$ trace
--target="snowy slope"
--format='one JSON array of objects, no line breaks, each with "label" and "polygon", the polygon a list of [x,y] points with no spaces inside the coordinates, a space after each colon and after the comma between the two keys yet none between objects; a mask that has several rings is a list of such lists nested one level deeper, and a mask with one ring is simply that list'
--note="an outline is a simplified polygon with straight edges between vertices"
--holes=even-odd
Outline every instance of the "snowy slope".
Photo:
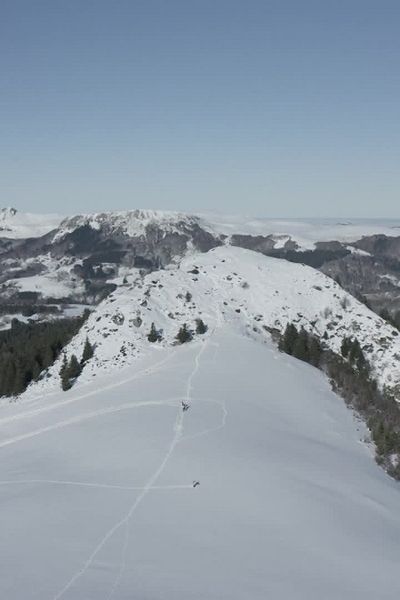
[{"label": "snowy slope", "polygon": [[39,237],[57,228],[62,218],[61,216],[53,214],[20,213],[15,208],[2,208],[0,211],[0,237],[11,238],[22,238]]},{"label": "snowy slope", "polygon": [[[69,354],[74,352],[80,357],[86,335],[96,346],[95,357],[82,373],[81,382],[89,381],[95,375],[131,364],[139,357],[148,352],[150,347],[147,337],[152,322],[162,331],[163,337],[160,347],[172,345],[179,328],[185,322],[194,328],[196,318],[202,318],[209,327],[209,336],[219,324],[226,322],[235,330],[263,341],[269,338],[268,327],[283,331],[288,322],[294,322],[321,337],[326,330],[328,337],[326,342],[335,352],[339,352],[343,336],[357,336],[380,384],[389,386],[398,395],[400,388],[400,335],[382,319],[348,294],[330,278],[309,267],[263,256],[254,252],[228,246],[215,249],[205,254],[194,254],[183,259],[178,267],[151,273],[141,279],[132,277],[128,284],[121,286],[99,305],[68,349]],[[27,391],[25,397],[51,392],[59,385],[58,371],[61,365],[58,361],[51,371],[52,375]]]},{"label": "snowy slope", "polygon": [[[277,352],[273,346],[252,341],[224,324],[209,337],[178,348],[153,349],[121,374],[101,375],[93,382],[32,405],[10,405],[1,412],[0,511],[0,597],[9,600],[244,600],[378,600],[395,600],[399,597],[398,558],[400,551],[400,489],[372,460],[368,447],[360,442],[365,433],[316,369]],[[181,410],[182,399],[191,405],[187,413]],[[192,488],[193,480],[200,480],[200,486]]]}]

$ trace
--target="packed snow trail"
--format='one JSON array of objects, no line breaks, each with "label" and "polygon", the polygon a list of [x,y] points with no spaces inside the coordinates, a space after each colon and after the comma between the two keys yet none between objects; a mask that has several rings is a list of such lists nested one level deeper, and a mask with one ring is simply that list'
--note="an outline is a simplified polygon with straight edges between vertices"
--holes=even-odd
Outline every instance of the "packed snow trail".
[{"label": "packed snow trail", "polygon": [[[72,577],[54,597],[54,600],[59,600],[86,572],[90,567],[93,561],[105,545],[120,528],[128,524],[132,516],[139,505],[156,482],[166,465],[182,435],[184,414],[180,405],[174,425],[174,436],[160,465],[147,482],[126,515],[121,519],[107,532],[94,549],[88,559],[80,570],[73,575]],[[190,404],[192,385],[192,380],[199,367],[199,358],[206,347],[206,342],[202,342],[200,349],[195,358],[195,366],[188,379],[185,398]],[[110,593],[110,598],[117,588],[125,566],[125,553],[128,541],[128,533],[127,531],[122,554],[122,563]]]},{"label": "packed snow trail", "polygon": [[[62,480],[38,479],[26,479],[24,480],[10,480],[0,481],[0,486],[19,485],[44,484],[67,486],[72,486],[101,489],[103,489],[133,491],[142,491],[148,488],[141,486],[128,486],[108,484],[93,482],[66,481]],[[174,485],[153,486],[148,490],[166,490],[189,489],[193,489],[193,484],[178,484]]]},{"label": "packed snow trail", "polygon": [[[126,522],[125,538],[122,552],[120,568],[112,588],[108,597],[109,600],[113,597],[118,587],[124,572],[126,565],[126,553],[129,541],[129,529],[130,515]],[[199,369],[200,365],[200,357],[206,349],[209,341],[207,340],[201,342],[200,350],[195,357],[195,366],[188,379],[187,383],[185,401],[186,405],[190,406],[192,400],[193,380]],[[174,438],[172,447],[170,447],[170,451],[166,458],[163,462],[162,467],[157,473],[156,478],[152,481],[156,481],[164,468],[175,447],[179,442],[183,434],[184,413],[182,409],[179,414],[180,418],[177,424],[176,432],[178,436]]]}]

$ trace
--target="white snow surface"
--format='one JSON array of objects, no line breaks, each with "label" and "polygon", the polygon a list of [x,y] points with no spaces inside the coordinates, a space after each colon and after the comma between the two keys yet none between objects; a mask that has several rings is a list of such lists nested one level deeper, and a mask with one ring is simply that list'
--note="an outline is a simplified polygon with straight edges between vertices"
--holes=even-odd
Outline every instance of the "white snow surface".
[{"label": "white snow surface", "polygon": [[46,297],[61,298],[66,297],[71,293],[71,289],[83,288],[83,286],[67,280],[60,279],[53,273],[47,273],[43,274],[8,280],[7,284],[21,291],[30,291],[37,292]]},{"label": "white snow surface", "polygon": [[[0,597],[9,600],[244,600],[340,600],[397,600],[399,596],[398,558],[400,551],[400,488],[373,461],[369,447],[360,441],[366,433],[318,370],[280,353],[270,343],[260,344],[221,321],[211,334],[177,348],[151,346],[148,353],[119,373],[100,375],[93,381],[36,401],[3,406],[1,411],[0,512]],[[181,401],[190,405],[188,412],[182,412]]]},{"label": "white snow surface", "polygon": [[[96,347],[95,356],[82,373],[81,380],[88,381],[100,373],[109,372],[133,363],[151,348],[147,338],[152,321],[164,337],[158,346],[171,346],[180,327],[184,322],[194,329],[196,319],[201,318],[209,327],[208,335],[222,323],[228,323],[234,330],[264,341],[270,337],[267,328],[283,331],[288,322],[294,322],[298,328],[302,326],[319,336],[328,335],[326,342],[332,350],[339,353],[343,336],[357,337],[380,385],[389,387],[400,398],[400,337],[395,329],[345,291],[330,278],[310,267],[273,258],[240,248],[224,246],[212,250],[205,254],[193,254],[183,259],[179,265],[138,278],[134,283],[120,286],[98,306],[68,348],[67,353],[81,355],[86,336]],[[58,373],[60,366],[59,360],[50,371],[50,376],[35,384],[22,396],[22,400],[41,394],[52,393],[59,385]]]},{"label": "white snow surface", "polygon": [[45,214],[23,213],[19,212],[15,209],[11,208],[2,208],[0,211],[0,237],[16,239],[20,238],[39,237],[57,228],[63,218],[59,214]]}]

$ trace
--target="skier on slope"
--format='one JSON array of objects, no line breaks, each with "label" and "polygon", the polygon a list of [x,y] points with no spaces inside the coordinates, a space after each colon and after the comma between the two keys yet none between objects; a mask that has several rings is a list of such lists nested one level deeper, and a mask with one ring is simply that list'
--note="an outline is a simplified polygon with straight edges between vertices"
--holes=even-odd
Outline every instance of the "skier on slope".
[{"label": "skier on slope", "polygon": [[193,483],[193,488],[194,488],[200,485],[200,482],[196,480],[194,480]]}]

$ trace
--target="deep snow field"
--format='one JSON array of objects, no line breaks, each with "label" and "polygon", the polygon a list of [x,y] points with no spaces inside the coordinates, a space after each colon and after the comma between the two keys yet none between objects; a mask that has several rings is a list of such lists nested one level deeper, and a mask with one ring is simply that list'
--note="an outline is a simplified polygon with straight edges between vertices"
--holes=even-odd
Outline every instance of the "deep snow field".
[{"label": "deep snow field", "polygon": [[[0,446],[0,598],[10,600],[348,600],[397,600],[400,596],[399,560],[400,552],[400,487],[374,463],[371,449],[364,443],[365,429],[332,391],[323,375],[314,368],[279,353],[271,344],[256,342],[222,325],[213,334],[178,348],[155,348],[126,368],[41,399],[0,407]],[[191,404],[188,411],[182,412],[181,401]]]}]

